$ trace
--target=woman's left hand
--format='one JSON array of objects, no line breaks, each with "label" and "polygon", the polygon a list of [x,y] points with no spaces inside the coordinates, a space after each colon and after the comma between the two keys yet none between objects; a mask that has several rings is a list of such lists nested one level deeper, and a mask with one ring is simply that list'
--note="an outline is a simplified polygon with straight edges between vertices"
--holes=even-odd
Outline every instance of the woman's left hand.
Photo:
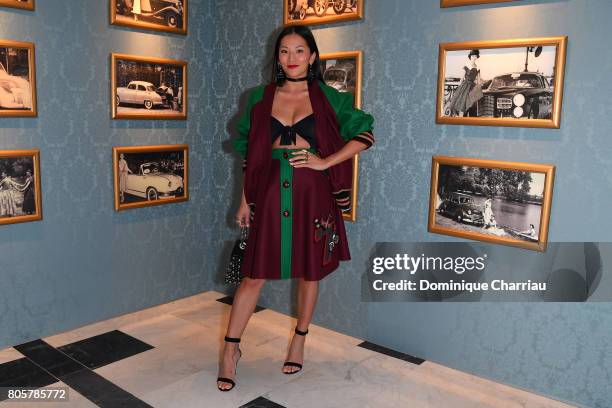
[{"label": "woman's left hand", "polygon": [[314,170],[325,170],[328,168],[326,160],[304,149],[298,151],[292,152],[293,157],[289,161],[291,165],[295,168],[310,168]]}]

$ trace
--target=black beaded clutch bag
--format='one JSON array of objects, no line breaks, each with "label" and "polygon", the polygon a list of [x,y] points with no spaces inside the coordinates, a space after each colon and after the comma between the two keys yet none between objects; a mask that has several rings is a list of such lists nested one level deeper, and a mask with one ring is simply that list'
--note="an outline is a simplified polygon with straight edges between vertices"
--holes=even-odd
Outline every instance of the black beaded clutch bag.
[{"label": "black beaded clutch bag", "polygon": [[230,260],[225,276],[225,282],[229,284],[239,284],[241,280],[241,267],[246,247],[246,242],[248,235],[248,228],[241,228],[240,235],[240,239],[236,240],[233,248],[231,253]]}]

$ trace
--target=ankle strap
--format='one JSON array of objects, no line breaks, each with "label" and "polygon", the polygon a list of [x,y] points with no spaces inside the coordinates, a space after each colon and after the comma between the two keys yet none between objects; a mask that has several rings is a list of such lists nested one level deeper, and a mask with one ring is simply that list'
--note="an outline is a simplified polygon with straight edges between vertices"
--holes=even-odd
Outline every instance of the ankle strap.
[{"label": "ankle strap", "polygon": [[304,336],[307,334],[308,334],[308,329],[305,331],[300,331],[296,326],[295,331],[295,333],[299,335]]},{"label": "ankle strap", "polygon": [[226,338],[224,338],[226,342],[240,343],[241,339],[239,338],[234,338],[226,336],[224,337]]}]

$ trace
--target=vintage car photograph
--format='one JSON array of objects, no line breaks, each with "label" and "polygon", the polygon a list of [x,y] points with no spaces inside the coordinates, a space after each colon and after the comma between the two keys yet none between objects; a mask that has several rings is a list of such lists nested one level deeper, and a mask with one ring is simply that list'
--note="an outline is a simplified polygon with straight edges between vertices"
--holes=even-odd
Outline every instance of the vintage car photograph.
[{"label": "vintage car photograph", "polygon": [[[362,63],[363,57],[362,51],[343,51],[345,52],[325,53],[320,55],[320,59],[324,82],[340,92],[348,92],[353,94],[355,107],[361,108]],[[357,154],[353,159],[352,198],[351,196],[352,208],[348,211],[343,213],[344,220],[355,222],[357,218],[358,198],[358,177],[359,155]]]},{"label": "vintage car photograph", "polygon": [[183,61],[149,58],[118,54],[111,55],[112,118],[119,119],[186,119],[187,83],[187,63]]},{"label": "vintage car photograph", "polygon": [[284,24],[289,25],[293,24],[308,25],[322,24],[340,21],[356,20],[363,19],[363,12],[364,8],[363,4],[364,0],[282,0],[284,3]]},{"label": "vintage car photograph", "polygon": [[438,97],[436,113],[436,123],[449,124],[560,128],[560,121],[567,36],[535,39],[482,42],[450,43],[440,45],[439,56]]},{"label": "vintage car photograph", "polygon": [[34,10],[35,4],[34,0],[0,0],[0,7],[7,7],[23,9],[30,10]]},{"label": "vintage car photograph", "polygon": [[453,7],[473,5],[489,4],[496,3],[503,3],[521,1],[519,0],[440,0],[440,5],[442,8],[449,7]]},{"label": "vintage car photograph", "polygon": [[39,150],[33,149],[31,150],[0,150],[0,225],[42,220],[39,155]]},{"label": "vintage car photograph", "polygon": [[5,116],[10,116],[14,117],[23,116],[37,116],[36,103],[35,72],[34,61],[34,45],[30,43],[23,43],[10,41],[0,40],[0,117]]},{"label": "vintage car photograph", "polygon": [[162,145],[157,146],[113,147],[114,178],[115,192],[115,210],[120,210],[139,207],[184,201],[188,199],[187,177],[188,171],[188,145]]},{"label": "vintage car photograph", "polygon": [[110,14],[111,24],[135,27],[183,34],[187,34],[187,4],[188,0],[110,0]]},{"label": "vintage car photograph", "polygon": [[432,163],[432,179],[428,228],[430,232],[489,242],[511,245],[543,252],[546,247],[554,172],[554,166],[548,165],[438,156],[434,156]]}]

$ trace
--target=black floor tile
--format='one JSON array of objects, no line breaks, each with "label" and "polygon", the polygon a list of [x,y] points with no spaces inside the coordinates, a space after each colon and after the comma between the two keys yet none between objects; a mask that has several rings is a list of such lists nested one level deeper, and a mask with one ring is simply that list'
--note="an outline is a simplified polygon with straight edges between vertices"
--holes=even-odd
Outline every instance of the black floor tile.
[{"label": "black floor tile", "polygon": [[267,399],[263,397],[259,397],[249,402],[248,403],[241,406],[238,408],[285,408],[285,407],[281,405]]},{"label": "black floor tile", "polygon": [[83,366],[42,340],[38,339],[30,342],[15,346],[13,347],[33,362],[57,378],[70,374],[83,368]]},{"label": "black floor tile", "polygon": [[151,406],[106,379],[95,372],[83,367],[82,370],[72,373],[61,380],[82,395],[100,407],[119,408],[130,408],[151,407]]},{"label": "black floor tile", "polygon": [[[0,365],[0,388],[7,387],[13,388],[22,387],[32,387],[41,388],[59,381],[26,358],[22,358],[1,364]],[[0,393],[0,401],[6,398],[5,393]]]},{"label": "black floor tile", "polygon": [[[233,303],[233,297],[231,296],[227,296],[216,300],[218,301],[225,304],[232,305]],[[266,308],[258,305],[256,305],[254,312],[255,313],[260,312],[258,311],[266,310]]]},{"label": "black floor tile", "polygon": [[405,361],[418,365],[419,365],[426,361],[426,360],[415,357],[408,354],[402,353],[398,351],[387,348],[370,342],[365,341],[357,345],[360,347],[370,350]]},{"label": "black floor tile", "polygon": [[76,342],[59,347],[58,349],[89,368],[95,369],[154,348],[154,347],[122,332],[118,330],[114,330]]}]

